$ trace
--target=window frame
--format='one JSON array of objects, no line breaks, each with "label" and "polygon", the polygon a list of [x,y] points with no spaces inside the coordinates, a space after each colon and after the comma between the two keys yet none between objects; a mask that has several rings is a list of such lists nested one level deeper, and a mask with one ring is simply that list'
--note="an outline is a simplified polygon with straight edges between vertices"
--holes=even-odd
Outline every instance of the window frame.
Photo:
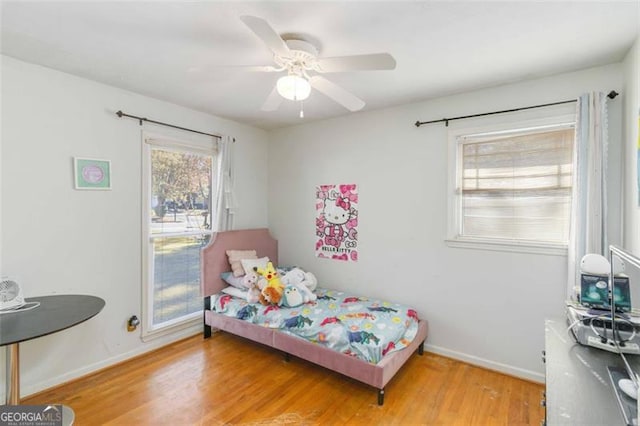
[{"label": "window frame", "polygon": [[475,121],[475,125],[461,125],[453,126],[448,131],[448,181],[447,185],[448,211],[447,236],[445,242],[450,247],[552,255],[567,255],[567,243],[561,243],[546,241],[524,240],[516,240],[496,238],[474,237],[461,235],[462,225],[462,195],[460,190],[462,182],[462,162],[461,147],[464,143],[463,138],[478,135],[505,132],[524,132],[528,129],[533,130],[569,125],[575,128],[576,119],[575,108],[572,104],[573,109],[570,113],[567,108],[541,117],[531,118],[525,117],[529,114],[520,114],[516,117],[503,118],[501,122],[493,119],[481,124]]},{"label": "window frame", "polygon": [[[144,342],[179,332],[187,332],[200,330],[204,305],[202,305],[202,309],[183,317],[164,322],[161,326],[153,326],[153,291],[154,267],[153,244],[154,239],[165,237],[180,236],[192,236],[206,234],[210,235],[214,234],[213,226],[208,231],[190,231],[182,233],[168,233],[152,234],[150,229],[151,217],[149,206],[153,195],[152,186],[151,153],[154,148],[170,151],[181,152],[189,152],[212,156],[211,179],[211,193],[209,211],[209,224],[213,217],[213,204],[217,196],[217,188],[214,184],[218,174],[218,154],[215,138],[212,143],[210,138],[201,138],[193,140],[185,139],[166,134],[142,131],[142,210],[141,214],[142,224],[142,275],[141,290],[142,294],[141,331],[141,338]],[[153,139],[162,143],[148,143],[148,139]]]}]

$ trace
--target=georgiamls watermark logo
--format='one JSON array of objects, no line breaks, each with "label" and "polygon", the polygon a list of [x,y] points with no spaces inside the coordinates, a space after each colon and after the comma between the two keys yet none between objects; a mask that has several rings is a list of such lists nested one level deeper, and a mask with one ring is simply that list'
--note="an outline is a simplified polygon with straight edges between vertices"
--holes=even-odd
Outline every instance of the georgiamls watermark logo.
[{"label": "georgiamls watermark logo", "polygon": [[5,405],[0,407],[0,426],[62,426],[63,412],[61,405]]}]

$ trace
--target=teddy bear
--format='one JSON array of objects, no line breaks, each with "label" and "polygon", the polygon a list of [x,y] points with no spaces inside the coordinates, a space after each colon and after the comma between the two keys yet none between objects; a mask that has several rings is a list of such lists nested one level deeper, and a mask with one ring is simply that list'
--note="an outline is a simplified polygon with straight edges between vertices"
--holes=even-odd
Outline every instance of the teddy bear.
[{"label": "teddy bear", "polygon": [[250,271],[245,274],[242,280],[242,284],[245,288],[249,289],[253,287],[257,287],[259,277],[258,276],[254,271]]},{"label": "teddy bear", "polygon": [[251,286],[247,291],[247,294],[246,299],[248,303],[258,303],[260,300],[261,292],[257,284],[253,283]]},{"label": "teddy bear", "polygon": [[242,284],[247,290],[246,300],[250,303],[255,303],[259,302],[261,289],[259,286],[259,277],[254,271],[250,271],[243,277]]}]

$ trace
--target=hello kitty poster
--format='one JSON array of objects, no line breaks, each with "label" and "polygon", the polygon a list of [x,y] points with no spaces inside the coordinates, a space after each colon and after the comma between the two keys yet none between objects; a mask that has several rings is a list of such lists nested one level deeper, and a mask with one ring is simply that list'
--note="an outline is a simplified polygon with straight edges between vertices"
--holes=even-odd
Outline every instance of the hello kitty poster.
[{"label": "hello kitty poster", "polygon": [[346,261],[357,261],[358,257],[357,241],[358,209],[358,196],[356,184],[346,184],[342,185],[323,185],[316,187],[316,253],[317,257]]}]

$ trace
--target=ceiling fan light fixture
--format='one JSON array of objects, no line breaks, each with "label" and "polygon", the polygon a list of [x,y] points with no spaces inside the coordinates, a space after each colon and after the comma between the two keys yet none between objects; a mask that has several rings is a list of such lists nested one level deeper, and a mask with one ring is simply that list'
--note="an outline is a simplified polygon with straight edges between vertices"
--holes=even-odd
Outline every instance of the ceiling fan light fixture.
[{"label": "ceiling fan light fixture", "polygon": [[305,100],[309,97],[311,89],[310,83],[304,78],[294,74],[289,74],[291,75],[284,76],[278,79],[277,84],[277,90],[280,95],[286,99],[290,100],[299,101]]}]

